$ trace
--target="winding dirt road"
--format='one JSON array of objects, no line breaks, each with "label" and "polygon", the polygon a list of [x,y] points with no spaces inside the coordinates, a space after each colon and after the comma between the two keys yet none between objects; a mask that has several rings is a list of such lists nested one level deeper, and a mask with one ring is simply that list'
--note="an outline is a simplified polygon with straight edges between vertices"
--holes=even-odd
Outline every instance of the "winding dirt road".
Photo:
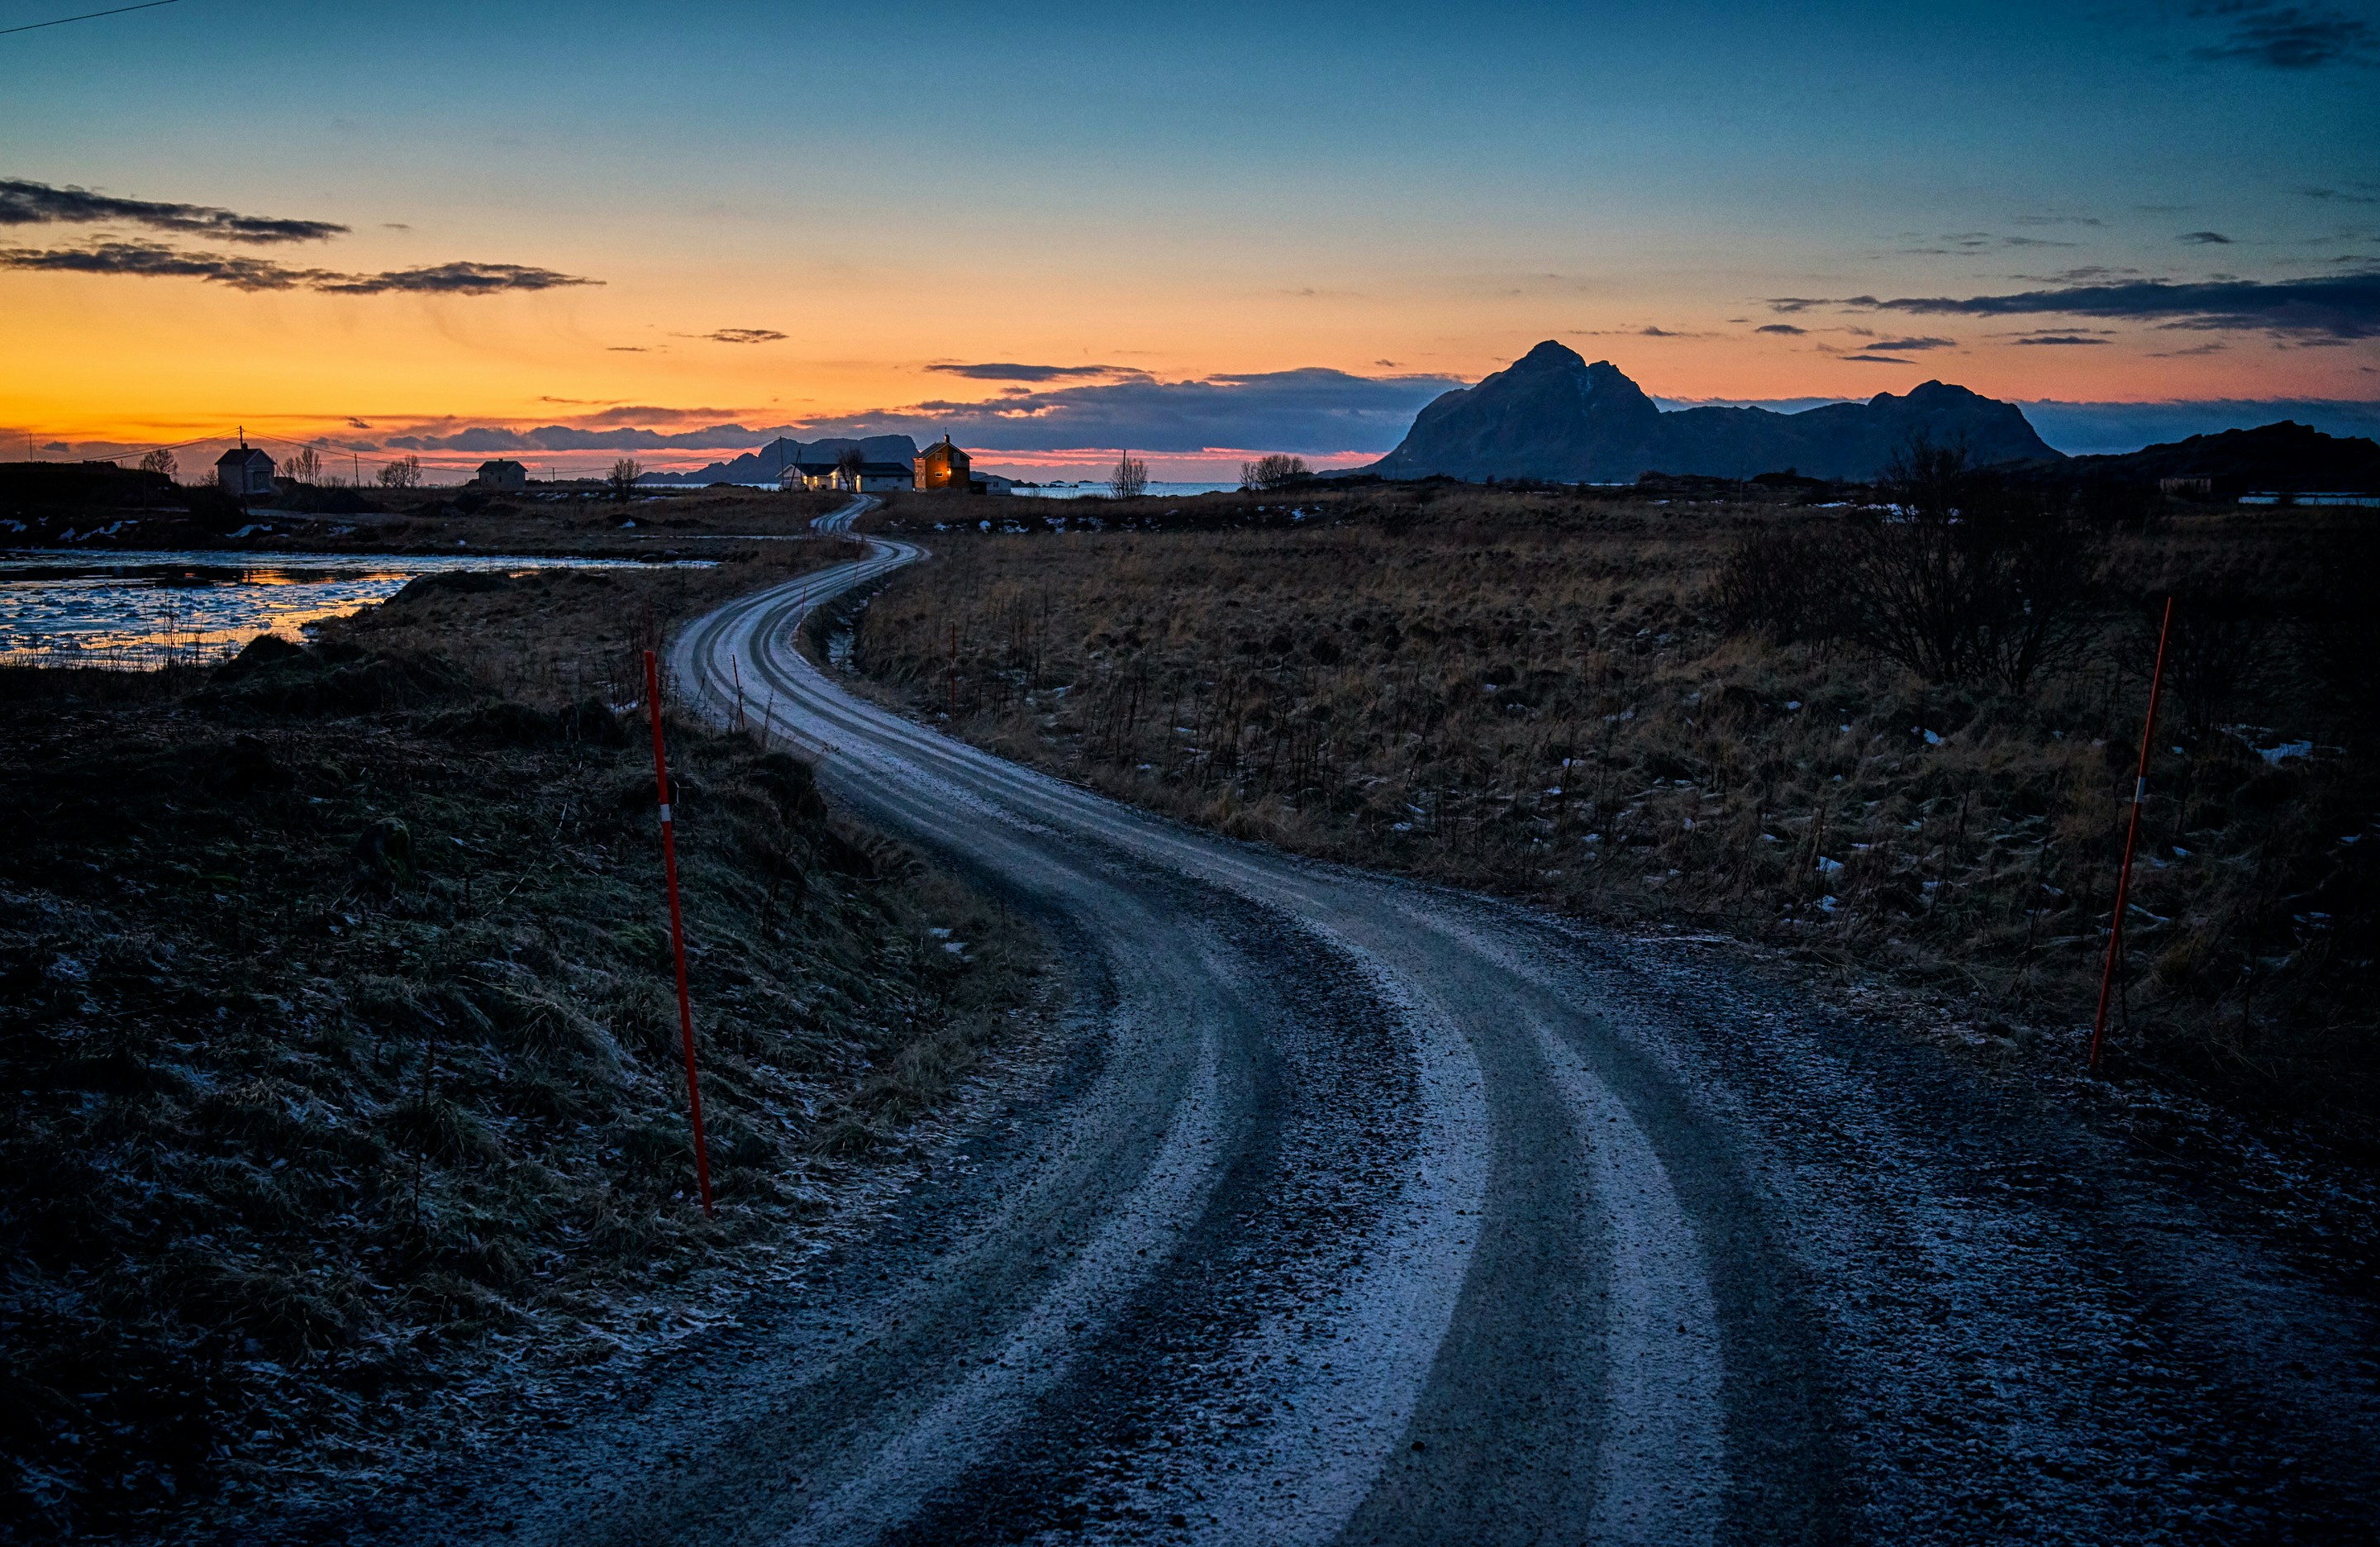
[{"label": "winding dirt road", "polygon": [[1073,1013],[1057,1074],[994,1113],[863,1248],[714,1340],[637,1402],[478,1480],[416,1530],[426,1537],[594,1543],[963,1542],[1096,1538],[1248,1543],[2325,1540],[2371,1514],[2374,1317],[2041,1099],[1896,1039],[1832,1020],[1717,943],[1594,932],[1494,901],[1288,857],[1175,825],[1014,765],[845,693],[791,643],[808,608],[922,556],[910,543],[877,541],[867,558],[735,602],[685,628],[670,655],[681,693],[713,705],[773,698],[773,730],[822,749],[821,777],[838,798],[1035,916],[1070,965]]}]

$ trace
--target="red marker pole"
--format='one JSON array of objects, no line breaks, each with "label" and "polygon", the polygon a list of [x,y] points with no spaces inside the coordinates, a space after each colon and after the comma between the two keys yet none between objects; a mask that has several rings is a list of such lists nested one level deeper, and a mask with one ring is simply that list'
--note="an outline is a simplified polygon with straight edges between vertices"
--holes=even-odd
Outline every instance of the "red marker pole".
[{"label": "red marker pole", "polygon": [[701,1111],[674,839],[674,822],[662,725],[660,687],[655,652],[647,649],[644,659],[658,791],[662,837],[675,972],[675,983],[700,1200],[706,1217],[714,1213],[707,1152],[707,1141]]},{"label": "red marker pole", "polygon": [[2146,720],[2144,724],[2126,842],[2117,891],[2109,943],[2089,1051],[2089,1070],[2095,1074],[2101,1066],[2103,1038],[2111,1001],[2114,973],[2121,944],[2134,854],[2145,798],[2145,777],[2150,757],[2174,602],[2169,596],[2163,615]]}]

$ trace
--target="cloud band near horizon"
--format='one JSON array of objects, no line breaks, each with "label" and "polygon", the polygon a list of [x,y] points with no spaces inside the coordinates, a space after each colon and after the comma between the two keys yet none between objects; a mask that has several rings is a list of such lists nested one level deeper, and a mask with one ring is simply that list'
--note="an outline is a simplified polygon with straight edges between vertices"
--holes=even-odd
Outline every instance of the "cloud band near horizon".
[{"label": "cloud band near horizon", "polygon": [[[680,430],[583,421],[524,427],[476,425],[339,441],[344,449],[475,456],[530,453],[655,453],[714,458],[755,449],[781,436],[806,441],[905,432],[922,445],[948,431],[971,450],[994,459],[1071,458],[1123,449],[1172,457],[1236,457],[1245,449],[1280,450],[1307,457],[1377,456],[1390,450],[1428,399],[1453,383],[1439,378],[1363,378],[1328,371],[1305,371],[1191,383],[1129,383],[1035,395],[1065,400],[1022,416],[999,414],[1015,399],[982,404],[920,405],[908,409],[772,425],[723,421]],[[2334,434],[2380,436],[2380,401],[2289,398],[2146,402],[2019,401],[2018,405],[2048,444],[2070,455],[2094,455],[2290,418]],[[1838,399],[1796,398],[1767,401],[1730,399],[1730,405],[1797,412]],[[1665,408],[1695,405],[1658,398]]]}]

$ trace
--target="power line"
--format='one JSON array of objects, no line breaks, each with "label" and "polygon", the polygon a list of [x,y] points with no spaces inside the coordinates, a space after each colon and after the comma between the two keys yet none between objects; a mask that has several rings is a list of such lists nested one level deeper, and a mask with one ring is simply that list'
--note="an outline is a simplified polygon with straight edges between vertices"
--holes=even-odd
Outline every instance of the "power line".
[{"label": "power line", "polygon": [[86,19],[90,19],[178,3],[178,0],[146,0],[143,4],[130,6],[0,30],[0,36]]}]

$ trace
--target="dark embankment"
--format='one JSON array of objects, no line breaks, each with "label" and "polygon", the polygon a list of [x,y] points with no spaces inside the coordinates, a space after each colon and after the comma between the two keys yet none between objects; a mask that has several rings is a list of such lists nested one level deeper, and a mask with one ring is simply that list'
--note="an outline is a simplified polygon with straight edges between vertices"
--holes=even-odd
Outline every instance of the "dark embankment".
[{"label": "dark embankment", "polygon": [[[548,1422],[601,1370],[712,1321],[738,1292],[794,1270],[869,1161],[952,1090],[1030,986],[1030,939],[893,847],[832,819],[804,762],[752,740],[673,723],[679,840],[719,1215],[697,1208],[643,722],[608,707],[590,664],[575,697],[552,690],[572,638],[590,663],[734,579],[709,572],[419,592],[378,622],[443,652],[260,643],[212,676],[0,674],[0,968],[7,981],[0,1054],[0,1339],[8,1350],[0,1443],[6,1463],[0,1536],[170,1534],[248,1500],[335,1496],[440,1445]],[[492,649],[508,609],[543,616],[545,651]]]}]

